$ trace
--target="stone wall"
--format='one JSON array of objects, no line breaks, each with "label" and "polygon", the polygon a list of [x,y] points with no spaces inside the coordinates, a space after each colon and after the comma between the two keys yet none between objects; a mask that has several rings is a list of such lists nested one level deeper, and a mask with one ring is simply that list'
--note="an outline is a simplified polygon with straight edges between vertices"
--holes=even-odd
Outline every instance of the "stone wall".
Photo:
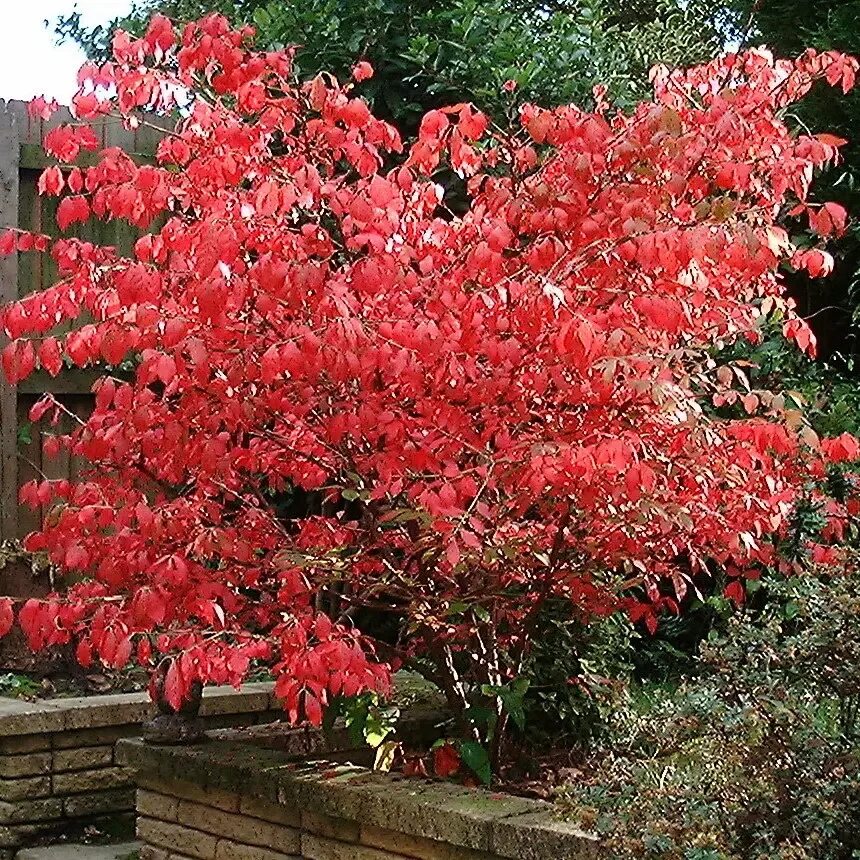
[{"label": "stone wall", "polygon": [[334,762],[349,757],[329,751],[316,761],[299,760],[295,750],[318,751],[321,744],[306,732],[279,733],[266,740],[261,733],[243,740],[235,733],[217,733],[206,742],[190,747],[153,747],[132,739],[118,744],[120,760],[137,771],[137,835],[143,843],[140,860],[405,860],[589,860],[598,856],[596,840],[554,817],[550,804],[437,781],[376,774],[360,766]]},{"label": "stone wall", "polygon": [[[122,832],[123,826],[132,829],[135,791],[131,772],[117,764],[114,746],[119,739],[140,734],[140,724],[153,713],[147,694],[118,694],[80,698],[59,699],[41,702],[0,699],[0,860],[12,857],[17,847],[61,835],[69,836],[91,823]],[[245,726],[276,720],[283,715],[273,701],[270,684],[247,684],[240,693],[230,688],[206,689],[200,713],[208,727]]]}]

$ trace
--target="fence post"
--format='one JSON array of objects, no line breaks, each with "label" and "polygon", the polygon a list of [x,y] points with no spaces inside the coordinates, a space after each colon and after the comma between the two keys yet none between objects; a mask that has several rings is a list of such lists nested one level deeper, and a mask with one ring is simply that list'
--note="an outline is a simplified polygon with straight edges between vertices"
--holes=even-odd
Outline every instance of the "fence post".
[{"label": "fence post", "polygon": [[[18,537],[18,501],[17,496],[18,474],[17,449],[17,388],[9,384],[0,371],[0,539],[13,540]],[[0,228],[14,227],[18,225],[20,143],[17,124],[11,103],[0,102]],[[0,258],[0,305],[16,299],[18,295],[18,265],[17,252]],[[0,347],[5,346],[6,338],[0,332]]]}]

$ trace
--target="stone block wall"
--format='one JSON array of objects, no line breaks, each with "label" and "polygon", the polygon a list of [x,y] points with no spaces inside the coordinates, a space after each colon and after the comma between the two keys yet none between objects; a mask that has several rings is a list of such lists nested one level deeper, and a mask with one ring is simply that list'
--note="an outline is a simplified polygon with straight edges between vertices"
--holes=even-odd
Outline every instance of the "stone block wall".
[{"label": "stone block wall", "polygon": [[[116,763],[115,746],[119,739],[140,734],[140,724],[153,713],[147,694],[119,694],[34,702],[0,698],[0,860],[12,857],[18,847],[76,833],[89,824],[131,830],[135,797],[132,772]],[[206,689],[200,714],[208,727],[247,726],[280,718],[283,712],[276,709],[269,684],[249,684],[239,692],[227,687]]]},{"label": "stone block wall", "polygon": [[299,857],[301,849],[301,823],[299,813],[234,793],[212,790],[207,791],[186,782],[167,783],[143,778],[137,792],[137,835],[145,844],[141,851],[141,860],[165,860],[169,858],[203,858],[207,860],[238,860],[242,858],[268,860]]},{"label": "stone block wall", "polygon": [[591,860],[599,856],[597,841],[554,817],[551,804],[433,780],[412,779],[373,773],[363,767],[324,760],[304,761],[294,751],[308,745],[307,734],[275,738],[274,748],[267,748],[261,735],[238,741],[238,733],[215,734],[208,742],[189,747],[153,747],[131,739],[117,745],[121,760],[137,771],[137,834],[143,845],[139,860]]}]

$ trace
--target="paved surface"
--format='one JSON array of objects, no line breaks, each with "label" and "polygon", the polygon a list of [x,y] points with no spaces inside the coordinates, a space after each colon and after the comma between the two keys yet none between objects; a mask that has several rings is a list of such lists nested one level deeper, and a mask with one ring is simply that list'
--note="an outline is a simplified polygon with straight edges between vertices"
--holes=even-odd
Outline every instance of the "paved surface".
[{"label": "paved surface", "polygon": [[17,853],[16,860],[125,860],[140,847],[138,843],[124,843],[111,845],[65,845],[23,849]]}]

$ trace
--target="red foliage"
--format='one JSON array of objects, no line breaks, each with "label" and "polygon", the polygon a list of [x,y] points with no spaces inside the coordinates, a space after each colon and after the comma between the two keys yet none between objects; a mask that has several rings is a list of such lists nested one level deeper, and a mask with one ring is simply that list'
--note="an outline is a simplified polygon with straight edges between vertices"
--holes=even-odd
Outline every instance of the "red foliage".
[{"label": "red foliage", "polygon": [[[107,148],[93,167],[45,171],[41,192],[60,195],[60,228],[89,217],[124,220],[147,230],[130,255],[72,237],[50,242],[58,283],[3,309],[5,373],[18,381],[39,366],[57,374],[63,356],[75,366],[110,366],[95,387],[95,411],[58,444],[93,465],[80,482],[44,481],[24,487],[21,500],[52,511],[26,545],[86,579],[20,609],[19,620],[33,647],[77,641],[80,661],[168,663],[166,693],[178,705],[193,681],[240,683],[254,660],[272,664],[289,717],[318,723],[330,696],[386,688],[391,662],[419,652],[433,657],[451,701],[463,700],[459,654],[469,651],[473,680],[500,685],[520,670],[540,608],[548,598],[566,598],[586,616],[623,606],[653,628],[660,610],[676,608],[694,578],[716,568],[744,572],[730,587],[739,601],[743,578],[779,562],[776,546],[812,476],[824,476],[824,458],[846,459],[858,444],[845,438],[821,446],[772,397],[744,389],[744,375],[712,360],[717,345],[757,337],[767,315],[783,314],[787,334],[812,351],[812,336],[786,299],[777,269],[797,253],[776,219],[786,206],[799,206],[824,237],[845,228],[844,210],[806,201],[813,169],[837,158],[837,138],[791,136],[777,115],[821,77],[848,89],[858,64],[842,55],[809,53],[790,63],[757,50],[687,71],[655,71],[655,99],[627,115],[525,106],[519,134],[493,137],[484,116],[467,104],[431,112],[407,153],[397,132],[327,75],[296,87],[289,52],[254,53],[242,32],[214,14],[176,34],[158,17],[143,40],[117,34],[114,63],[82,69],[75,107],[81,123],[52,130],[45,147],[64,164],[98,143],[84,119],[112,113],[132,127],[175,109],[180,117],[150,166]],[[401,612],[408,634],[383,654],[351,623],[359,605]],[[431,176],[443,161],[467,180],[469,210],[455,217]],[[319,514],[291,520],[276,504],[291,487],[322,491]],[[718,417],[709,403],[744,406],[741,418]],[[46,247],[47,237],[22,234],[17,249]],[[806,252],[800,263],[822,275],[826,259]],[[68,335],[50,332],[82,316],[87,322]],[[63,409],[48,399],[39,412]],[[357,81],[373,72],[359,63]]]},{"label": "red foliage", "polygon": [[436,775],[446,779],[459,771],[461,760],[460,754],[456,747],[451,743],[445,742],[435,747],[433,751],[433,768]]}]

